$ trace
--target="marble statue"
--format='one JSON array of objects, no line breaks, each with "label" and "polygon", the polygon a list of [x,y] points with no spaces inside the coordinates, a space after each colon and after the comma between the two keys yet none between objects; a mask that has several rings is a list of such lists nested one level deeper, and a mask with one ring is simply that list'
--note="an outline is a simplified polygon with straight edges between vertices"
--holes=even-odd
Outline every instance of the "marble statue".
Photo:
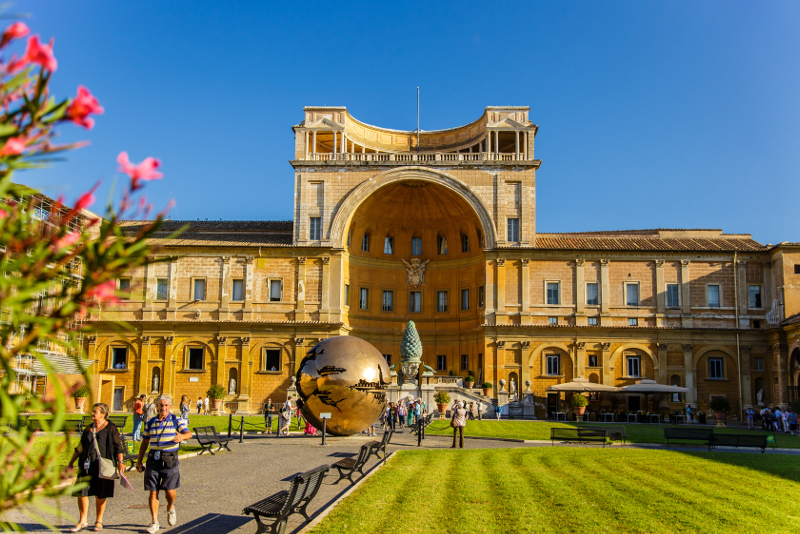
[{"label": "marble statue", "polygon": [[154,375],[152,383],[152,391],[155,392],[159,392],[159,377],[158,375]]},{"label": "marble statue", "polygon": [[509,397],[513,400],[518,400],[517,395],[517,388],[516,383],[514,378],[510,378],[509,393]]},{"label": "marble statue", "polygon": [[763,405],[764,390],[763,389],[759,389],[756,396],[758,405]]},{"label": "marble statue", "polygon": [[236,393],[236,379],[234,378],[230,378],[228,395],[235,395]]}]

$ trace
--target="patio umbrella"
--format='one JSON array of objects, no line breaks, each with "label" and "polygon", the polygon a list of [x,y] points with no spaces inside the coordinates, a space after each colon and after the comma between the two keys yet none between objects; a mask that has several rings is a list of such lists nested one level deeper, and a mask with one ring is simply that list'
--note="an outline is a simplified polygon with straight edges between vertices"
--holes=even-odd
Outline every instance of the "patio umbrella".
[{"label": "patio umbrella", "polygon": [[643,394],[654,393],[664,394],[679,393],[687,393],[689,390],[683,387],[660,384],[653,380],[645,379],[631,385],[622,387],[618,389],[618,392],[623,393],[639,393]]},{"label": "patio umbrella", "polygon": [[551,391],[592,392],[617,392],[619,388],[591,382],[584,378],[576,378],[571,382],[551,386],[547,389]]}]

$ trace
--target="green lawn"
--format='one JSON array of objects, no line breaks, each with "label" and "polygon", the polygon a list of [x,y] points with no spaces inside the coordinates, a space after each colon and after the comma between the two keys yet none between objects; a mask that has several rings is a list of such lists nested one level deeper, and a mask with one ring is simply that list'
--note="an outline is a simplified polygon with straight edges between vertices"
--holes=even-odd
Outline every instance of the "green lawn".
[{"label": "green lawn", "polygon": [[[549,440],[551,427],[573,427],[582,425],[595,426],[603,426],[603,424],[591,423],[558,423],[546,421],[468,421],[464,435],[482,437],[509,438],[531,440]],[[629,442],[638,443],[666,443],[663,434],[663,430],[667,425],[630,424],[614,426],[625,426]],[[791,436],[787,434],[774,432],[764,434],[775,435],[777,448],[800,448],[800,436]],[[427,430],[432,434],[453,434],[448,421],[433,421]],[[752,432],[745,429],[728,428],[713,430],[716,432],[731,433]]]},{"label": "green lawn", "polygon": [[656,450],[542,447],[525,449],[436,451],[426,450],[400,452],[337,507],[311,532],[320,534],[392,532],[401,524],[404,533],[509,533],[526,532],[549,533],[594,532],[697,532],[710,533],[797,532],[800,510],[794,505],[800,497],[800,456],[729,453],[697,453]]},{"label": "green lawn", "polygon": [[[219,433],[228,431],[229,419],[228,415],[220,416],[207,416],[190,414],[189,419],[189,428],[204,426],[214,426]],[[264,425],[264,418],[260,415],[254,416],[245,416],[245,432],[252,431],[263,431]],[[123,431],[128,434],[133,432],[133,421],[132,414],[128,413],[121,413],[112,415],[125,415],[128,417],[126,425]],[[81,419],[85,414],[81,415],[77,414],[68,414],[67,419]],[[293,416],[290,431],[298,430],[296,420]],[[277,415],[273,417],[273,430],[277,429],[278,419]],[[236,423],[237,433],[238,431],[238,422],[241,417],[233,416]]]}]

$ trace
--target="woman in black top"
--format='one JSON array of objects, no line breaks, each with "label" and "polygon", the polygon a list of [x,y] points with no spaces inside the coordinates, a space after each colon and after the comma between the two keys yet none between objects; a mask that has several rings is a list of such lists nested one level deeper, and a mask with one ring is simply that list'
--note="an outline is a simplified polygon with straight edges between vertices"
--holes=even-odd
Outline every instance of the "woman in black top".
[{"label": "woman in black top", "polygon": [[[77,493],[80,518],[79,523],[69,531],[78,532],[87,527],[89,496],[96,496],[96,517],[95,532],[103,529],[102,523],[106,505],[106,498],[113,498],[115,481],[99,477],[99,458],[97,454],[98,448],[101,457],[113,460],[115,457],[120,471],[124,471],[123,458],[123,453],[119,431],[115,425],[106,419],[110,410],[107,404],[99,403],[92,406],[92,414],[93,424],[85,429],[69,463],[71,469],[75,461],[79,459],[78,481],[85,481],[88,476],[88,486]],[[94,444],[95,434],[97,441],[97,450]]]}]

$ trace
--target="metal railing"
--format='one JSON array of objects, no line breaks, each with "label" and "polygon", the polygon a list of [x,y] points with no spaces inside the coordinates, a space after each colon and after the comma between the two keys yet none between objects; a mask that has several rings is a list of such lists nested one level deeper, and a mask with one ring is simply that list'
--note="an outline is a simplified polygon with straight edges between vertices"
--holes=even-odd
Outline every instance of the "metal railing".
[{"label": "metal railing", "polygon": [[322,161],[387,162],[459,162],[482,161],[533,161],[533,159],[526,158],[524,154],[508,153],[438,153],[423,153],[419,154],[413,153],[309,153],[302,159],[306,161]]}]

